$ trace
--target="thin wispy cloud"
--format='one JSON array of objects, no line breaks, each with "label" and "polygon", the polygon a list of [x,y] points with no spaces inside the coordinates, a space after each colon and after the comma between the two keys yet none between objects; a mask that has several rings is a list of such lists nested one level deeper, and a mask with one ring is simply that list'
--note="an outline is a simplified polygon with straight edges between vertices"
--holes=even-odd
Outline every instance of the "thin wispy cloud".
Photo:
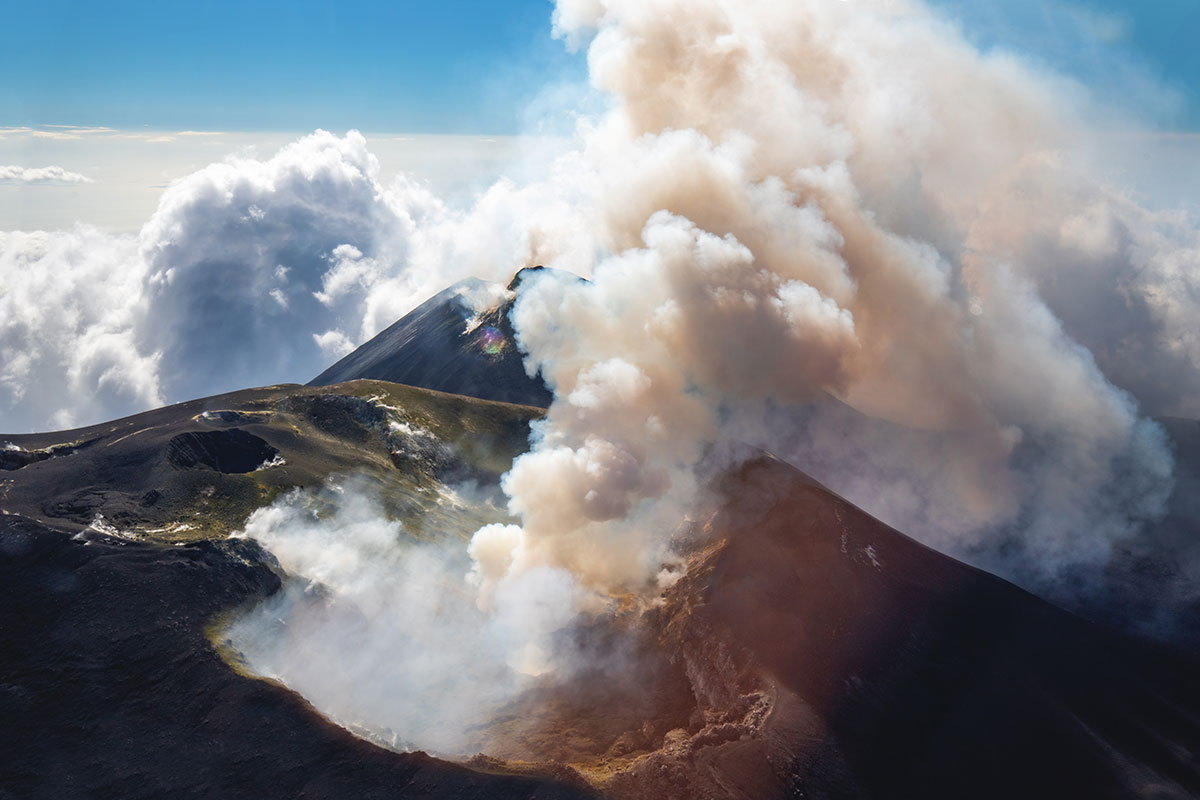
[{"label": "thin wispy cloud", "polygon": [[127,140],[143,141],[153,143],[168,143],[176,141],[176,136],[171,133],[165,133],[156,132],[152,133],[132,133],[122,134],[116,138]]},{"label": "thin wispy cloud", "polygon": [[80,135],[69,131],[55,131],[37,130],[32,132],[32,136],[41,139],[64,140],[78,140],[84,138]]},{"label": "thin wispy cloud", "polygon": [[1065,11],[1073,20],[1082,34],[1105,44],[1113,44],[1121,42],[1127,38],[1130,30],[1130,22],[1126,17],[1119,15],[1076,6],[1068,6]]},{"label": "thin wispy cloud", "polygon": [[116,134],[120,132],[113,128],[104,126],[85,126],[50,124],[44,124],[35,129],[24,129],[35,138],[58,140],[77,140],[88,136]]},{"label": "thin wispy cloud", "polygon": [[25,184],[67,185],[95,182],[90,178],[75,172],[69,171],[59,166],[51,166],[31,168],[14,165],[0,166],[0,185]]},{"label": "thin wispy cloud", "polygon": [[180,137],[189,139],[200,138],[220,137],[227,134],[223,131],[202,131],[184,130],[186,131],[124,134],[122,138],[138,139],[153,143],[168,143],[177,141]]},{"label": "thin wispy cloud", "polygon": [[38,127],[44,128],[59,129],[67,130],[72,133],[80,134],[103,133],[117,133],[116,129],[110,127],[104,126],[67,125],[61,124],[43,124]]},{"label": "thin wispy cloud", "polygon": [[180,137],[193,138],[220,137],[226,135],[226,131],[186,130],[179,131],[159,130],[136,132],[128,132],[105,126],[84,126],[57,124],[42,124],[35,127],[23,126],[0,127],[0,138],[11,136],[25,136],[44,140],[67,141],[76,141],[92,137],[97,137],[138,140],[159,143],[174,142]]}]

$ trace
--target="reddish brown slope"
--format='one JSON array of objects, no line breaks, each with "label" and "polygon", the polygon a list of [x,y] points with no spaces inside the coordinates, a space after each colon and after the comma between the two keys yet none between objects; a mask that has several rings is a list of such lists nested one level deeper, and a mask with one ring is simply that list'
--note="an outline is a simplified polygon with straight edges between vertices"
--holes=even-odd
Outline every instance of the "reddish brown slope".
[{"label": "reddish brown slope", "polygon": [[[663,605],[643,620],[644,632],[670,666],[620,698],[627,674],[592,675],[588,689],[599,697],[605,679],[617,686],[597,705],[532,702],[528,711],[551,709],[539,722],[541,735],[506,741],[509,757],[562,759],[575,764],[613,798],[1054,798],[1194,797],[1200,794],[1200,663],[1188,655],[1119,635],[1066,613],[1005,582],[932,551],[878,522],[782,462],[764,457],[722,480],[723,510],[710,521],[711,544],[694,554],[687,575],[666,594]],[[612,722],[622,701],[633,719],[622,736],[614,729],[573,747],[565,732],[598,729],[591,721]]]},{"label": "reddish brown slope", "polygon": [[1005,582],[944,557],[878,522],[781,462],[764,458],[745,467],[722,484],[726,505],[713,527],[724,542],[703,560],[671,600],[677,610],[678,641],[698,655],[713,640],[740,651],[741,671],[781,698],[759,732],[777,763],[769,765],[786,793],[807,796],[934,797],[1192,797],[1200,793],[1200,666],[1194,658],[1104,630],[1055,608]]}]

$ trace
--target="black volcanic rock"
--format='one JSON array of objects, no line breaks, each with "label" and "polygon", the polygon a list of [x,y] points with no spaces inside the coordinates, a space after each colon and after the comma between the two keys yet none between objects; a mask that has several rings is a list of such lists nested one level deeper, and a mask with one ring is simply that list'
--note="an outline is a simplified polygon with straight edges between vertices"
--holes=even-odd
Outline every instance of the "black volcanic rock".
[{"label": "black volcanic rock", "polygon": [[[723,504],[711,526],[719,544],[699,554],[664,603],[666,646],[687,664],[705,719],[727,719],[730,709],[765,702],[761,725],[715,747],[707,730],[638,766],[614,794],[621,797],[687,797],[689,791],[654,783],[656,774],[684,775],[700,790],[712,784],[742,789],[746,797],[867,798],[1190,798],[1200,794],[1200,659],[1181,651],[1114,632],[1048,604],[1009,583],[946,557],[889,528],[781,461],[760,458],[721,481]],[[685,763],[710,765],[706,771],[680,766]]]},{"label": "black volcanic rock", "polygon": [[543,778],[482,773],[417,753],[399,754],[373,746],[322,718],[302,699],[280,685],[238,674],[223,661],[205,632],[219,614],[277,590],[280,584],[269,557],[250,541],[197,542],[179,546],[129,542],[89,532],[75,536],[12,515],[0,517],[0,798],[132,800],[136,798],[381,798],[579,798],[586,794]]},{"label": "black volcanic rock", "polygon": [[[536,767],[468,769],[420,754],[398,754],[368,744],[322,718],[304,700],[278,684],[245,676],[225,662],[212,639],[222,617],[279,590],[280,579],[274,559],[252,542],[226,538],[252,511],[294,487],[318,487],[331,475],[356,474],[387,490],[385,504],[416,535],[436,501],[430,489],[446,471],[468,474],[484,492],[525,448],[535,410],[383,382],[359,381],[331,387],[274,386],[196,400],[77,430],[2,437],[17,466],[0,476],[0,798],[307,798],[562,798],[587,796],[578,776],[563,766],[547,778]],[[440,513],[428,536],[456,535],[450,519]]]},{"label": "black volcanic rock", "polygon": [[14,446],[10,443],[5,447],[0,449],[0,470],[15,471],[36,463],[72,454],[93,444],[96,440],[90,440],[71,444],[62,444],[29,450]]},{"label": "black volcanic rock", "polygon": [[[526,373],[509,316],[515,297],[477,318],[463,300],[464,293],[485,289],[487,283],[470,277],[450,287],[425,302],[312,380],[309,386],[318,386],[365,378],[388,381],[489,400],[544,407],[548,407],[553,396],[540,377],[531,377]],[[518,292],[522,280],[543,267],[521,269],[509,284],[509,291]]]}]

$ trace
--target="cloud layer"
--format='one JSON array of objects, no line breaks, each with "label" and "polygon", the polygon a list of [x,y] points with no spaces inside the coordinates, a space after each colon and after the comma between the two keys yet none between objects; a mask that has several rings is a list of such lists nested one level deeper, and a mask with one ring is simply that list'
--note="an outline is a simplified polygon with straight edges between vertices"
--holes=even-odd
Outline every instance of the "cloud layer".
[{"label": "cloud layer", "polygon": [[69,171],[59,166],[52,166],[32,168],[9,165],[0,167],[0,184],[68,184],[88,183],[92,182],[90,178],[78,173]]},{"label": "cloud layer", "polygon": [[6,289],[0,297],[0,407],[0,427],[13,431],[77,425],[193,397],[279,381],[305,381],[329,364],[329,351],[320,345],[343,329],[358,343],[407,309],[415,294],[439,285],[436,276],[406,278],[406,238],[413,233],[413,214],[442,213],[441,205],[414,183],[387,190],[378,182],[377,165],[358,133],[341,138],[320,131],[289,146],[268,160],[236,159],[208,167],[173,184],[163,194],[159,207],[137,236],[113,236],[83,225],[64,232],[0,233],[0,272]]}]

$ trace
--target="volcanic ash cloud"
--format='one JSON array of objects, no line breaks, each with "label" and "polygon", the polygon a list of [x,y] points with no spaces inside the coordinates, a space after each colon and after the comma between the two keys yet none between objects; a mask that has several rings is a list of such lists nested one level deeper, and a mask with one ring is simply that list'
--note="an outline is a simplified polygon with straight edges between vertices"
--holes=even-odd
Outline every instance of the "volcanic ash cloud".
[{"label": "volcanic ash cloud", "polygon": [[[983,55],[917,3],[563,2],[554,15],[560,35],[586,45],[593,86],[612,100],[608,113],[582,126],[580,149],[558,163],[551,183],[522,195],[569,196],[592,235],[584,241],[538,232],[550,265],[585,265],[590,284],[537,276],[516,304],[514,319],[530,371],[541,370],[556,396],[531,452],[519,459],[504,483],[520,526],[481,529],[472,547],[483,598],[502,578],[542,564],[565,568],[600,595],[649,588],[674,559],[667,542],[697,499],[696,465],[713,448],[740,438],[772,449],[832,482],[857,475],[854,498],[893,525],[1038,588],[1050,584],[1064,565],[1102,563],[1112,545],[1161,513],[1171,485],[1171,458],[1160,430],[1139,411],[1139,401],[1158,412],[1193,408],[1199,349],[1183,330],[1198,317],[1177,288],[1197,289],[1183,266],[1197,264],[1196,236],[1174,216],[1149,212],[1063,154],[1087,149],[1091,110],[1078,87],[1037,73],[1008,57]],[[842,459],[821,433],[836,422],[844,441]]]}]

